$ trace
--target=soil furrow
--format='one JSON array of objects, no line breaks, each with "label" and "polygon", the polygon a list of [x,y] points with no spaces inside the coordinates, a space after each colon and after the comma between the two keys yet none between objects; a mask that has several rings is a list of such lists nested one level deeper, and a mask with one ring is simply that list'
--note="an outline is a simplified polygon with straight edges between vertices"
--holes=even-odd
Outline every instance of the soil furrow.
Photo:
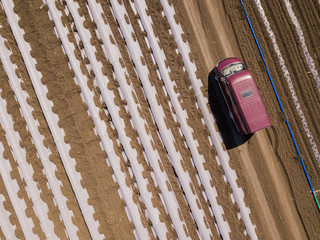
[{"label": "soil furrow", "polygon": [[[152,19],[153,30],[164,53],[166,65],[181,107],[187,114],[185,121],[192,131],[193,143],[188,146],[190,139],[182,134],[187,131],[175,111],[149,44],[138,15],[134,10],[134,0],[102,1],[90,0],[93,6],[102,6],[102,19],[110,26],[113,36],[108,38],[119,48],[120,56],[118,63],[109,62],[100,33],[90,15],[89,0],[55,0],[55,5],[62,14],[61,21],[68,30],[67,38],[75,48],[73,53],[78,61],[83,75],[77,79],[54,29],[54,22],[50,20],[48,6],[41,0],[27,1],[13,0],[14,11],[20,18],[17,27],[24,30],[24,39],[31,47],[31,56],[37,62],[36,69],[43,75],[41,79],[30,78],[26,65],[11,29],[15,23],[8,23],[4,10],[0,7],[0,34],[6,40],[5,45],[12,53],[10,60],[17,68],[14,73],[22,80],[21,87],[29,96],[26,102],[32,109],[32,117],[39,122],[38,130],[44,138],[43,143],[50,152],[49,160],[57,167],[55,174],[61,186],[62,193],[67,199],[67,207],[73,214],[72,222],[78,229],[78,239],[90,239],[90,233],[83,213],[62,161],[65,156],[60,156],[48,123],[31,80],[40,81],[48,90],[46,98],[53,103],[51,111],[59,117],[58,126],[66,133],[63,141],[71,147],[69,154],[76,161],[75,170],[82,176],[81,185],[88,194],[88,205],[94,209],[93,219],[100,225],[98,231],[107,239],[135,239],[134,226],[129,218],[126,202],[122,199],[118,184],[126,184],[126,189],[133,192],[132,201],[138,209],[142,224],[147,230],[151,239],[157,238],[152,225],[150,208],[160,212],[159,218],[168,232],[165,238],[176,239],[177,234],[166,203],[155,176],[157,172],[150,166],[148,150],[143,148],[150,143],[141,137],[148,136],[155,153],[160,153],[155,166],[168,175],[167,187],[176,199],[180,219],[183,223],[184,231],[193,239],[199,239],[197,224],[189,206],[176,173],[170,161],[166,146],[151,109],[150,99],[137,73],[139,59],[132,60],[132,46],[128,46],[114,13],[123,4],[127,12],[123,19],[134,28],[132,39],[140,46],[142,54],[141,63],[149,69],[149,80],[156,93],[154,97],[165,116],[164,123],[175,139],[171,142],[183,159],[178,159],[183,169],[192,178],[190,188],[197,199],[199,209],[204,212],[205,217],[203,221],[211,231],[214,239],[221,239],[212,209],[194,163],[197,159],[192,144],[196,146],[201,158],[205,159],[204,168],[210,174],[212,187],[218,192],[217,202],[224,210],[223,218],[231,228],[230,239],[248,239],[244,222],[240,217],[240,210],[232,195],[232,189],[225,179],[227,175],[217,160],[216,148],[212,144],[208,130],[212,126],[206,126],[193,89],[180,52],[159,0],[147,0],[147,13]],[[240,144],[230,148],[227,141],[237,141],[229,123],[220,123],[222,112],[214,109],[220,101],[216,95],[207,107],[213,112],[218,122],[215,128],[228,133],[224,146],[230,156],[229,165],[237,174],[237,186],[243,190],[245,204],[251,211],[250,218],[260,239],[318,239],[320,216],[271,85],[263,63],[239,1],[205,0],[167,0],[175,9],[175,20],[183,29],[182,41],[188,42],[191,50],[189,57],[196,65],[196,77],[204,97],[210,97],[212,84],[212,69],[219,60],[233,56],[241,58],[249,68],[255,79],[268,112],[272,126],[254,134]],[[320,104],[320,94],[306,57],[295,26],[290,17],[284,1],[261,1],[286,67],[303,114],[299,113],[296,108],[297,103],[278,58],[280,53],[276,50],[258,10],[257,0],[244,3],[284,108],[315,191],[320,189],[320,168],[301,119],[304,115],[316,146],[320,148],[319,108]],[[42,201],[49,207],[48,217],[54,223],[56,238],[67,239],[64,223],[49,186],[40,158],[18,102],[4,69],[0,67],[0,95],[6,102],[6,109],[13,121],[14,131],[22,138],[18,146],[26,152],[26,159],[34,171],[32,178],[36,182]],[[4,148],[2,160],[11,165],[10,176],[20,188],[16,197],[26,204],[27,223],[19,222],[20,213],[15,210],[4,181],[0,176],[0,187],[4,207],[8,214],[17,239],[25,239],[23,228],[29,224],[34,223],[32,231],[41,239],[46,238],[28,192],[7,137],[9,133],[0,126],[0,140]],[[289,0],[303,32],[305,43],[318,71],[320,67],[319,0],[297,1]],[[125,183],[117,183],[107,155],[103,148],[97,129],[81,91],[79,81],[84,82],[93,95],[94,104],[99,110],[99,117],[106,125],[106,133],[109,137],[121,170],[125,177]],[[126,71],[124,75],[134,99],[133,105],[128,105],[114,64],[120,64]],[[141,167],[151,198],[151,203],[142,198],[133,168]],[[70,10],[75,10],[85,19],[84,23],[76,26]],[[130,106],[136,106],[140,120],[132,119]],[[86,28],[89,44],[83,39],[77,27]],[[110,93],[116,112],[107,103],[106,93]],[[135,128],[137,122],[143,122],[146,134]],[[87,49],[91,47],[96,56],[92,59]],[[70,9],[74,2],[79,3],[80,9]],[[0,229],[0,239],[5,238],[4,229]],[[130,150],[137,162],[130,156]]]},{"label": "soil furrow", "polygon": [[[79,52],[77,55],[82,67],[83,71],[87,75],[89,79],[88,86],[91,90],[95,92],[95,100],[96,106],[100,107],[100,118],[106,123],[107,127],[108,137],[114,142],[113,146],[118,156],[121,160],[121,170],[125,172],[127,177],[126,184],[130,186],[133,190],[134,194],[133,201],[138,204],[141,211],[141,215],[142,221],[149,231],[151,236],[153,235],[149,221],[145,214],[145,205],[141,201],[136,183],[134,176],[130,176],[130,170],[130,164],[125,156],[124,149],[118,141],[118,134],[113,125],[112,120],[102,99],[99,88],[94,81],[94,74],[89,72],[85,65],[85,59],[86,57],[83,53],[84,59]],[[97,50],[97,59],[99,59],[104,66],[103,73],[108,77],[110,82],[108,84],[112,89],[116,97],[114,101],[116,103],[120,103],[120,110],[125,114],[119,114],[124,120],[129,129],[132,129],[130,119],[130,117],[126,111],[124,102],[121,98],[119,94],[119,89],[111,86],[118,86],[112,76],[112,71],[109,69],[112,68],[111,64],[106,60],[101,47],[101,40],[99,40],[95,33],[96,29],[90,19],[87,11],[84,11],[83,13],[89,26],[94,26],[89,28],[93,41],[97,43],[95,46]],[[132,138],[132,142],[136,141],[136,135],[134,130],[126,131],[128,136]],[[138,156],[143,156],[140,150]],[[77,52],[79,51],[76,46]],[[73,39],[75,45],[75,39]],[[89,78],[89,74],[91,77]]]},{"label": "soil furrow", "polygon": [[[166,171],[173,186],[175,194],[178,195],[177,199],[178,199],[180,207],[184,209],[188,209],[182,216],[185,219],[189,219],[189,223],[186,224],[194,224],[190,217],[191,217],[189,210],[184,199],[182,191],[178,182],[175,176],[174,171],[170,162],[166,154],[166,150],[164,149],[163,144],[159,138],[157,126],[155,124],[152,116],[150,111],[150,107],[144,95],[140,80],[139,80],[135,71],[134,66],[130,58],[126,49],[125,41],[120,34],[117,23],[114,18],[108,19],[109,23],[112,29],[123,58],[124,62],[124,66],[127,68],[129,75],[127,80],[133,85],[137,99],[137,102],[141,105],[140,116],[146,120],[148,125],[146,127],[147,131],[150,132],[153,138],[153,146],[157,149],[159,153],[162,161],[158,163],[165,168],[163,169]],[[139,30],[139,32],[136,32],[136,37],[140,40],[139,44],[146,44],[144,38],[144,34],[139,28],[136,16],[131,15],[129,16],[135,30]],[[174,237],[175,232],[172,232],[171,222],[169,216],[164,214],[163,210],[160,210],[161,214],[165,217],[163,219],[168,225],[168,229],[171,229],[168,234],[169,239],[170,238]],[[147,58],[145,61],[149,68],[153,66],[149,64],[150,58],[149,59],[150,53],[148,49],[146,49],[146,45],[141,46],[143,52],[145,53],[144,57]],[[110,10],[110,6],[106,4],[103,4],[104,11],[110,14],[105,14],[108,16],[112,16]],[[156,77],[156,73],[152,73],[151,69],[149,73],[154,75],[150,76],[151,83],[155,84],[154,83],[153,77]],[[157,186],[151,186],[157,191],[156,195],[160,194]],[[126,4],[129,12],[130,14],[130,6]],[[158,199],[159,195],[155,198]],[[157,205],[160,203],[156,203],[156,207]]]},{"label": "soil furrow", "polygon": [[0,84],[3,88],[2,96],[6,100],[7,104],[7,110],[11,117],[14,123],[14,129],[18,132],[21,139],[20,144],[21,148],[25,149],[26,155],[26,160],[32,167],[34,172],[32,176],[38,187],[41,193],[40,197],[47,205],[49,211],[48,216],[51,221],[53,221],[56,231],[57,236],[62,239],[66,239],[63,223],[61,221],[59,212],[54,201],[53,195],[51,191],[48,187],[47,179],[43,171],[43,166],[37,154],[37,151],[34,144],[31,136],[29,132],[25,121],[20,111],[21,111],[18,102],[16,102],[14,94],[9,85],[8,79],[3,78]]},{"label": "soil furrow", "polygon": [[[320,102],[319,101],[320,94],[315,85],[314,79],[312,75],[307,73],[310,71],[305,59],[297,34],[295,28],[290,21],[290,18],[287,12],[272,13],[271,17],[267,16],[273,29],[275,29],[275,33],[276,39],[280,39],[279,44],[280,49],[282,49],[287,53],[283,55],[288,70],[293,81],[293,85],[303,112],[306,118],[310,130],[318,147],[319,147],[319,140],[316,136],[320,134],[318,126],[316,127],[320,119],[317,113],[317,106]],[[286,85],[285,78],[281,78],[283,81],[282,85]],[[285,33],[280,29],[283,27],[287,28]],[[286,7],[280,5],[277,9],[282,9]],[[309,99],[313,99],[314,104],[310,104]],[[273,4],[269,5],[269,9],[273,9]],[[312,152],[309,145],[308,147],[308,152]],[[299,67],[295,67],[295,63],[299,63]],[[283,22],[283,24],[279,26],[279,22]],[[298,116],[294,118],[297,122]],[[306,144],[309,140],[305,138]],[[301,126],[299,129],[303,129]]]},{"label": "soil furrow", "polygon": [[319,60],[320,52],[320,37],[319,35],[320,29],[319,25],[320,19],[319,11],[320,13],[320,4],[310,0],[305,2],[297,1],[290,1],[293,10],[295,15],[298,20],[301,27],[303,31],[305,41],[311,56],[319,72],[320,66],[320,58]]},{"label": "soil furrow", "polygon": [[[290,183],[294,201],[301,219],[296,220],[301,221],[310,237],[314,234],[314,230],[315,224],[307,224],[307,212],[317,219],[316,212],[311,210],[315,207],[312,196],[301,189],[309,189],[297,155],[294,149],[293,144],[283,118],[280,113],[271,88],[267,81],[267,76],[259,58],[258,52],[252,38],[248,24],[246,29],[239,26],[247,24],[238,2],[226,3],[226,9],[237,8],[239,12],[230,17],[242,54],[248,65],[252,67],[254,73],[259,73],[254,75],[258,85],[261,94],[269,112],[273,127],[266,130],[269,136],[273,147],[277,154]],[[301,148],[302,156],[305,162],[313,183],[317,185],[317,171],[314,165],[314,157],[310,146],[305,134],[302,129],[303,129],[284,76],[278,62],[274,47],[270,40],[262,22],[258,12],[255,6],[246,5],[247,11],[256,33],[269,68],[285,110],[286,114],[294,133],[299,147]],[[283,22],[285,25],[274,24],[272,28],[276,35],[277,39],[285,32],[286,36],[282,35],[282,39],[278,39],[280,49],[286,49],[284,45],[288,43],[285,39],[290,32],[292,44],[296,44],[297,38],[289,29],[290,25],[281,14],[277,14],[277,9],[283,9],[284,5],[279,2],[275,3],[277,5],[268,5],[264,8],[270,22],[273,18],[282,18],[277,22]],[[314,99],[307,93],[304,100],[310,103],[310,99]],[[289,59],[290,53],[284,52],[285,58]],[[292,67],[296,69],[296,61],[292,61]],[[298,83],[296,79],[292,78],[296,87]],[[298,86],[295,90],[298,92],[303,91]],[[290,67],[289,69],[291,76],[295,76]],[[279,224],[283,224],[281,218],[278,217]]]},{"label": "soil furrow", "polygon": [[[77,30],[72,27],[73,21],[66,16],[65,12],[62,11],[63,15],[61,19],[65,26],[67,26],[69,30],[69,40],[74,44],[75,48],[75,55],[79,61],[82,72],[87,78],[87,85],[91,91],[95,92],[94,99],[95,104],[100,110],[99,115],[102,121],[106,124],[107,128],[108,137],[113,141],[113,147],[117,156],[118,156],[120,160],[121,170],[125,172],[126,178],[126,184],[130,186],[133,190],[133,201],[138,204],[141,211],[141,216],[143,224],[148,228],[151,236],[153,235],[150,228],[148,219],[145,215],[144,208],[145,210],[145,205],[141,201],[139,194],[139,190],[135,184],[135,179],[131,175],[131,168],[127,158],[125,156],[124,149],[118,141],[117,134],[106,108],[105,103],[103,102],[99,87],[95,84],[94,73],[92,72],[90,64],[84,52],[83,45],[81,49],[81,44],[82,40],[78,41],[79,37],[75,37],[77,34]],[[64,10],[64,6],[60,4],[59,9]],[[99,51],[97,52],[102,52],[100,45],[98,47]],[[92,34],[94,34],[94,28],[92,28]],[[106,64],[109,66],[109,63]]]},{"label": "soil furrow", "polygon": [[[97,57],[98,61],[102,62],[104,67],[103,72],[109,79],[108,88],[113,91],[116,97],[114,100],[115,104],[120,108],[119,116],[122,117],[125,123],[125,129],[126,133],[131,139],[131,144],[132,148],[136,150],[138,155],[138,161],[144,168],[145,177],[147,178],[149,183],[148,190],[154,194],[154,200],[153,205],[158,208],[161,214],[164,214],[165,210],[162,204],[161,200],[158,195],[158,191],[156,187],[153,182],[152,176],[147,162],[143,153],[144,150],[139,140],[137,139],[138,135],[137,131],[134,129],[131,123],[131,118],[130,114],[127,109],[125,101],[121,96],[121,91],[119,87],[119,83],[117,81],[114,77],[113,67],[104,55],[100,45],[97,48]],[[115,41],[118,41],[119,32],[118,31],[117,25],[111,14],[110,9],[110,4],[102,3],[103,9],[107,12],[106,16],[108,16],[106,20],[110,26],[114,31]],[[88,28],[92,33],[93,38],[98,42],[96,35],[94,33],[94,28]],[[86,17],[86,21],[88,21],[88,25],[93,24],[86,14],[85,12],[83,13]],[[148,220],[146,216],[142,216],[145,222],[149,225]],[[169,221],[168,229],[172,229]],[[135,183],[134,177],[130,184]],[[127,81],[131,81],[128,75],[127,77]],[[162,219],[169,219],[171,218],[165,217]],[[128,161],[127,165],[128,167],[130,163]],[[114,137],[119,138],[115,134]],[[135,192],[139,194],[139,190]],[[125,65],[125,59],[123,63]],[[144,209],[144,207],[141,208]]]},{"label": "soil furrow", "polygon": [[[82,186],[87,189],[89,196],[89,204],[94,206],[95,212],[94,218],[99,221],[101,227],[99,230],[107,237],[110,233],[119,234],[123,233],[123,226],[127,226],[126,229],[132,228],[131,224],[128,220],[121,200],[117,192],[118,186],[113,182],[111,169],[106,164],[106,155],[102,150],[99,143],[100,141],[93,130],[93,122],[87,112],[87,107],[81,100],[79,87],[75,85],[73,72],[68,68],[68,61],[61,48],[61,43],[54,33],[53,24],[48,17],[47,9],[39,11],[42,1],[24,5],[25,9],[29,9],[30,13],[27,17],[24,11],[21,15],[21,26],[25,31],[25,38],[30,44],[32,49],[32,53],[37,62],[37,67],[43,76],[42,83],[47,86],[49,92],[47,96],[54,104],[52,111],[56,113],[59,117],[59,126],[63,128],[66,134],[65,140],[71,147],[70,156],[76,159],[77,164],[76,170],[80,172],[83,179]],[[115,221],[120,222],[120,218],[123,224],[121,227],[111,223]],[[30,41],[31,36],[38,36],[37,41]],[[79,237],[85,239],[87,234],[85,233]],[[44,47],[48,45],[52,46],[50,48]]]},{"label": "soil furrow", "polygon": [[[150,70],[150,80],[157,90],[157,97],[158,102],[162,107],[166,115],[165,121],[168,129],[170,129],[174,137],[175,141],[174,143],[176,148],[181,154],[182,158],[180,162],[184,167],[185,171],[187,171],[192,176],[192,186],[190,186],[192,189],[197,190],[197,193],[195,192],[201,201],[199,207],[205,210],[206,218],[212,219],[212,216],[207,207],[207,203],[204,199],[201,191],[199,185],[199,181],[196,177],[196,173],[193,166],[186,169],[185,161],[190,161],[191,155],[189,150],[186,145],[185,138],[181,134],[179,127],[179,123],[175,121],[174,113],[174,109],[169,104],[170,99],[165,90],[163,81],[159,77],[157,73],[158,68],[156,64],[153,60],[151,55],[152,51],[147,45],[145,37],[145,33],[140,27],[138,22],[139,20],[139,16],[134,14],[134,12],[129,11],[129,16],[135,30],[136,35],[141,46],[147,65]],[[127,9],[131,10],[130,9],[130,5],[126,0]],[[214,224],[211,224],[210,228],[214,230],[215,228]],[[182,214],[189,214],[190,209],[186,209],[187,212]],[[172,178],[176,178],[176,174],[172,176],[168,176]],[[190,222],[191,226],[195,223]],[[153,11],[153,9],[149,9],[149,11]],[[196,189],[195,186],[198,186]]]},{"label": "soil furrow", "polygon": [[[11,178],[16,181],[19,186],[21,186],[18,193],[17,194],[19,198],[24,200],[26,207],[25,213],[27,217],[32,219],[34,226],[32,230],[36,236],[37,235],[40,239],[42,239],[46,238],[41,228],[39,219],[37,217],[33,209],[33,204],[27,193],[26,189],[25,188],[26,184],[24,180],[21,178],[17,164],[12,154],[11,149],[6,139],[6,134],[2,126],[0,128],[0,140],[4,146],[4,150],[3,157],[5,161],[9,161],[11,166],[12,170],[10,173]],[[18,232],[15,234],[18,234],[18,238],[23,239],[24,237],[23,233],[22,232]]]},{"label": "soil furrow", "polygon": [[[4,209],[10,213],[9,220],[10,218],[10,223],[6,223],[8,224],[12,224],[15,229],[15,234],[14,236],[18,239],[23,239],[24,235],[22,231],[20,223],[17,216],[15,212],[15,210],[11,202],[2,178],[1,176],[0,179],[0,185],[1,193],[0,193],[4,198],[5,199],[3,203]],[[5,239],[5,237],[2,229],[0,227],[0,239]]]},{"label": "soil furrow", "polygon": [[[224,181],[224,171],[221,165],[218,164],[215,158],[216,153],[214,148],[208,140],[207,136],[208,132],[201,120],[202,115],[200,110],[196,110],[197,107],[195,97],[187,93],[181,92],[182,97],[189,98],[185,100],[185,107],[192,113],[189,115],[188,124],[195,130],[193,135],[199,144],[198,150],[204,157],[206,161],[205,165],[205,169],[209,171],[212,178],[212,186],[225,186],[223,187],[217,187],[218,196],[217,199],[218,203],[222,206],[225,213],[225,218],[228,222],[231,228],[230,238],[244,238],[243,233],[245,229],[244,223],[238,218],[238,214],[239,209],[236,203],[233,203],[230,196],[232,192],[232,190],[229,184]],[[202,81],[203,85],[202,89],[203,95],[208,97],[208,73],[204,66],[203,61],[197,53],[200,52],[198,43],[193,40],[192,36],[198,33],[191,32],[189,26],[191,25],[185,14],[186,10],[179,5],[184,5],[178,1],[173,2],[176,13],[175,17],[177,22],[181,24],[184,31],[184,41],[189,41],[191,50],[190,57],[196,64],[198,68],[196,74],[198,78]],[[180,70],[172,74],[172,78],[176,81],[179,90],[184,88],[190,85],[190,83],[182,83],[189,80],[187,73],[182,71]],[[173,61],[178,62],[179,56],[178,53]],[[184,73],[184,80],[179,81],[179,76],[183,76]],[[205,7],[200,7],[200,11],[205,11]],[[192,91],[192,88],[186,91]],[[169,48],[167,48],[167,52],[169,52]],[[204,16],[209,16],[204,13]],[[180,68],[176,67],[175,70]]]},{"label": "soil furrow", "polygon": [[[39,131],[45,138],[44,144],[50,151],[52,153],[49,160],[55,164],[57,168],[56,176],[62,183],[61,187],[63,194],[67,197],[68,201],[68,208],[73,211],[74,217],[73,221],[76,226],[80,229],[79,234],[83,236],[87,236],[87,231],[80,211],[71,187],[67,176],[58,153],[54,142],[40,106],[36,95],[26,69],[23,61],[21,57],[15,41],[10,32],[8,29],[8,39],[10,47],[14,54],[12,58],[12,62],[17,65],[18,71],[16,72],[23,80],[22,88],[29,94],[28,103],[34,110],[31,115],[39,122]],[[64,231],[63,228],[57,231]]]}]

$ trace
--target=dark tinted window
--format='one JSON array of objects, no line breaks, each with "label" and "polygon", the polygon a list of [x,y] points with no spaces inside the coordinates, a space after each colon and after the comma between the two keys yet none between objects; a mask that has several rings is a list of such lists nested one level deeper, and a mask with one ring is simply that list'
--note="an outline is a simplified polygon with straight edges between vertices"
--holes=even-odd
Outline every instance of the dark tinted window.
[{"label": "dark tinted window", "polygon": [[242,98],[246,98],[252,96],[253,94],[253,93],[252,89],[245,91],[241,93]]}]

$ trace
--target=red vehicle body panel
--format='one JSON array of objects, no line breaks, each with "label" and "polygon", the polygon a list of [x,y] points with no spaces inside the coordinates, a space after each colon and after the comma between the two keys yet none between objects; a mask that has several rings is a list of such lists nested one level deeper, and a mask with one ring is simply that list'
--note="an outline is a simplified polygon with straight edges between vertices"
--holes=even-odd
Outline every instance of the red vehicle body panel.
[{"label": "red vehicle body panel", "polygon": [[240,59],[234,58],[228,58],[224,60],[219,62],[217,66],[216,66],[218,71],[220,72],[223,69],[231,64],[238,63],[242,63]]},{"label": "red vehicle body panel", "polygon": [[223,94],[234,122],[240,134],[249,134],[265,128],[271,125],[267,112],[261,97],[259,91],[251,74],[244,65],[244,69],[235,71],[229,76],[225,76],[220,72],[233,64],[244,64],[238,58],[228,58],[218,63],[215,69],[218,82]]}]

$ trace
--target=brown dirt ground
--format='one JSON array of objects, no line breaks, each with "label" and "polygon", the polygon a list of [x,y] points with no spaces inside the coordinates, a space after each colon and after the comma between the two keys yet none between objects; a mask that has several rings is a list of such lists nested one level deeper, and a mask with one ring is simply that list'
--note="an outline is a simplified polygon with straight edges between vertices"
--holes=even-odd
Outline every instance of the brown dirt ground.
[{"label": "brown dirt ground", "polygon": [[[319,222],[319,212],[310,192],[308,185],[288,131],[274,96],[256,46],[243,12],[239,1],[229,1],[225,3],[218,1],[198,1],[182,1],[190,23],[184,18],[185,26],[191,25],[193,30],[190,37],[195,36],[198,42],[197,51],[201,52],[203,57],[201,65],[206,65],[207,71],[211,70],[215,63],[226,57],[235,56],[241,57],[253,71],[272,122],[272,126],[268,129],[257,133],[245,144],[229,151],[232,161],[240,179],[241,184],[246,191],[246,198],[253,211],[254,219],[261,231],[260,236],[265,239],[316,239],[319,233],[317,226]],[[302,83],[312,85],[309,87],[295,86],[300,102],[307,117],[310,128],[314,136],[318,136],[319,115],[317,110],[319,95],[315,86],[315,82],[308,71],[297,36],[283,4],[266,2],[263,1],[265,11],[269,20],[271,16],[284,17],[276,23],[275,33],[283,55],[288,64],[290,73],[295,84]],[[319,167],[313,155],[308,141],[303,131],[298,131],[302,127],[293,105],[289,95],[283,92],[287,86],[280,70],[276,71],[277,59],[270,40],[259,17],[259,13],[251,0],[246,6],[266,59],[267,63],[284,105],[287,116],[296,137],[304,161],[315,189],[319,188]],[[309,50],[319,65],[318,57],[319,41],[313,40],[319,38],[315,28],[319,22],[319,14],[313,13],[320,7],[315,3],[310,3],[312,7],[306,9],[307,3],[299,3],[293,0],[293,6],[298,5],[294,11],[302,25]],[[291,49],[287,49],[282,45],[289,45]],[[316,137],[317,147],[320,139]],[[303,66],[296,64],[303,61]],[[310,15],[315,16],[315,18],[306,17]],[[184,27],[186,31],[191,28]],[[177,1],[176,5],[182,4]],[[284,83],[279,85],[280,80]],[[277,4],[281,6],[274,7]]]},{"label": "brown dirt ground", "polygon": [[[238,176],[238,184],[244,191],[246,204],[251,210],[250,218],[257,227],[256,232],[260,239],[317,239],[319,235],[320,217],[285,123],[264,69],[263,64],[238,0],[170,0],[176,11],[176,21],[181,23],[184,31],[184,39],[189,42],[191,49],[190,58],[194,60],[198,69],[197,77],[203,82],[203,95],[208,97],[208,77],[214,65],[221,59],[232,56],[240,57],[250,68],[256,80],[273,126],[255,134],[244,144],[228,151],[231,157],[230,164]],[[100,223],[99,231],[108,239],[132,239],[134,227],[126,215],[125,204],[118,194],[119,187],[112,178],[113,171],[106,163],[107,156],[100,146],[100,140],[94,131],[94,123],[88,112],[88,108],[81,98],[80,89],[74,82],[74,75],[62,50],[60,41],[54,33],[54,27],[41,0],[26,1],[14,0],[14,10],[20,17],[19,25],[25,32],[24,38],[32,48],[31,56],[37,60],[37,70],[43,74],[41,81],[48,89],[47,98],[53,102],[52,111],[60,117],[59,125],[66,133],[65,141],[71,145],[70,155],[77,161],[76,169],[83,178],[82,184],[89,194],[89,203],[95,210],[94,218]],[[246,239],[244,222],[238,218],[239,207],[230,199],[231,188],[223,179],[223,169],[215,160],[216,153],[208,138],[209,134],[206,126],[202,122],[201,115],[188,75],[184,70],[181,55],[175,51],[177,47],[167,21],[161,14],[162,8],[158,0],[147,0],[148,12],[153,21],[153,29],[165,54],[171,77],[176,83],[181,105],[188,115],[187,122],[194,132],[193,138],[199,142],[198,150],[206,160],[205,168],[210,172],[213,186],[217,186],[218,202],[223,208],[231,229],[230,239]],[[319,109],[320,96],[306,62],[294,27],[282,1],[261,1],[291,75],[301,105],[316,143],[320,147]],[[122,55],[122,63],[128,70],[127,80],[133,86],[136,99],[140,107],[140,115],[147,123],[146,130],[151,133],[154,147],[160,156],[159,163],[169,176],[170,182],[169,186],[176,194],[181,211],[179,216],[186,224],[186,231],[193,239],[197,239],[196,226],[178,180],[160,138],[145,96],[115,19],[112,15],[109,1],[100,1],[103,7],[105,21],[110,25]],[[29,94],[28,104],[34,108],[33,117],[39,121],[39,130],[45,138],[45,144],[52,153],[50,159],[57,167],[56,177],[63,183],[62,192],[68,199],[68,207],[74,214],[73,223],[79,228],[78,239],[90,239],[89,233],[70,183],[32,85],[25,65],[6,19],[4,11],[0,8],[1,35],[7,40],[12,52],[11,61],[19,67],[15,74],[22,76],[24,90]],[[138,27],[139,16],[135,15],[128,0],[123,0],[150,73],[150,81],[157,91],[156,99],[163,108],[166,115],[166,125],[171,130],[175,140],[175,146],[184,158],[181,162],[191,178],[194,191],[200,199],[199,207],[203,209],[209,229],[215,239],[221,238],[215,226],[216,221],[210,212],[210,207],[203,194],[203,187],[197,179],[197,171],[192,164],[192,156],[181,133],[168,97],[163,88],[163,83],[156,73],[158,67],[152,62],[151,53],[144,40],[146,34]],[[284,107],[315,189],[320,189],[320,168],[314,156],[291,97],[271,42],[253,1],[246,3],[247,10],[253,24]],[[119,85],[113,75],[113,68],[104,55],[101,46],[102,41],[96,34],[96,25],[90,20],[85,0],[79,0],[80,12],[86,19],[85,24],[92,36],[91,43],[97,50],[96,59],[103,64],[103,74],[111,80],[107,87],[115,93],[114,103],[120,108],[119,116],[124,119],[126,135],[130,138],[132,148],[137,151],[139,164],[144,167],[144,176],[149,182],[148,189],[153,195],[153,205],[160,213],[160,219],[165,222],[168,232],[167,239],[175,239],[176,235],[159,193],[159,187],[155,185],[151,168],[145,156],[136,130],[130,121],[131,117],[120,95]],[[35,170],[34,179],[43,193],[42,198],[49,207],[49,218],[54,222],[56,235],[62,239],[66,238],[64,227],[50,191],[32,140],[11,89],[5,72],[1,70],[0,80],[1,96],[8,102],[7,109],[15,122],[14,127],[21,137],[20,146],[27,150],[27,160]],[[70,31],[68,38],[76,47],[75,53],[87,78],[88,87],[96,93],[95,104],[101,109],[100,116],[108,127],[108,134],[114,143],[115,151],[121,160],[122,169],[127,175],[127,184],[133,189],[136,204],[144,209],[134,177],[129,174],[130,163],[126,162],[121,144],[101,101],[100,91],[94,82],[94,74],[90,68],[89,60],[80,54],[84,47],[76,41],[72,17],[64,14],[61,20]],[[306,43],[318,70],[320,63],[319,57],[320,51],[320,5],[315,0],[295,1],[291,4],[305,34]],[[41,239],[45,237],[36,216],[6,139],[4,128],[0,127],[0,140],[5,148],[4,158],[10,161],[13,168],[11,176],[22,187],[18,195],[26,201],[28,214],[35,224],[34,231]],[[5,198],[5,207],[11,214],[10,221],[17,226],[16,239],[25,239],[19,223],[3,183],[0,178],[0,192]],[[141,211],[141,219],[153,238],[146,213]],[[62,11],[66,8],[65,1],[57,1],[55,6]],[[0,228],[0,239],[4,234]]]}]

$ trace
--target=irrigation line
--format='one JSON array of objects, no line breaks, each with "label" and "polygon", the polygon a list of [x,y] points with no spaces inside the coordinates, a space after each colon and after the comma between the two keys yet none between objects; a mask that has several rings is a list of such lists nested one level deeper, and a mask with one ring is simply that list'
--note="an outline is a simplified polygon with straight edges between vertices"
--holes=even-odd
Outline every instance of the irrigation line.
[{"label": "irrigation line", "polygon": [[319,202],[316,195],[316,191],[314,191],[312,184],[303,161],[298,147],[292,131],[289,123],[286,117],[281,101],[279,97],[273,81],[268,68],[266,64],[265,59],[254,31],[249,18],[246,11],[242,0],[240,0],[242,7],[249,25],[259,51],[264,64],[266,70],[270,81],[271,83],[278,102],[283,115],[287,126],[294,144],[295,148],[300,160],[302,166],[310,187],[319,211],[320,213],[320,207]]}]

